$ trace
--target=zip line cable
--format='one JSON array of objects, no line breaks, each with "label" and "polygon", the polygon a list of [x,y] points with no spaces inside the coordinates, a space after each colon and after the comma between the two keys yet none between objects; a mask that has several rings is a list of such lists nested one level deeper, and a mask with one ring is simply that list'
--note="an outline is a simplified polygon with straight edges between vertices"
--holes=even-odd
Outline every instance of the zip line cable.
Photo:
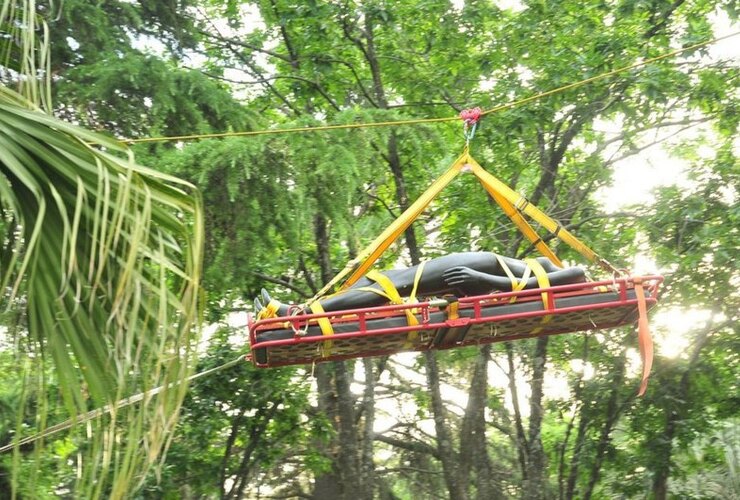
[{"label": "zip line cable", "polygon": [[[314,132],[330,130],[409,125],[427,123],[435,123],[460,120],[459,115],[450,117],[411,119],[405,120],[333,125],[235,132],[156,137],[133,139],[119,139],[120,142],[128,144],[171,141],[184,141],[208,138],[215,138],[308,132]],[[235,365],[244,360],[246,356],[241,356],[217,367],[192,375],[183,381],[156,388],[124,399],[115,404],[96,409],[47,428],[36,434],[0,447],[0,455],[16,447],[28,444],[70,428],[77,424],[90,421],[114,410],[132,405],[159,393],[166,388],[173,387],[183,382],[190,382]],[[727,35],[679,49],[623,67],[528,97],[507,103],[481,112],[479,116],[483,116],[521,105],[567,90],[579,87],[598,80],[661,60],[676,56],[681,53],[713,44],[740,34],[739,31]]]},{"label": "zip line cable", "polygon": [[[280,129],[267,129],[251,131],[231,132],[153,137],[134,139],[119,139],[121,143],[129,144],[174,141],[187,141],[199,139],[283,134],[361,128],[371,128],[445,122],[460,120],[459,116],[451,116],[436,118],[425,118],[379,122],[327,125],[312,127],[299,127]],[[740,34],[740,31],[685,47],[623,67],[619,68],[579,81],[501,105],[481,112],[481,116],[483,116],[515,107],[558,93],[585,85],[592,82],[602,79],[661,60],[673,57],[681,53],[713,44]]]},{"label": "zip line cable", "polygon": [[70,428],[78,424],[92,420],[112,411],[132,405],[141,401],[148,397],[158,394],[166,388],[172,388],[184,382],[190,382],[233,366],[247,359],[242,355],[235,359],[218,366],[193,375],[182,381],[172,383],[166,386],[161,386],[118,401],[116,404],[107,406],[93,410],[49,427],[38,433],[19,440],[18,442],[12,442],[4,446],[0,447],[0,454],[4,453],[12,449],[16,446],[23,446]]}]

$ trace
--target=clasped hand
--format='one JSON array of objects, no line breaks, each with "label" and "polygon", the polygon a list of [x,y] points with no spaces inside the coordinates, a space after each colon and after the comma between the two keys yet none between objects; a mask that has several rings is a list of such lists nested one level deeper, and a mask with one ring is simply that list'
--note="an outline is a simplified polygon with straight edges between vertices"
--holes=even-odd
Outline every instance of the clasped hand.
[{"label": "clasped hand", "polygon": [[485,273],[480,272],[465,266],[456,266],[444,271],[442,276],[448,287],[457,289],[468,295],[486,294],[492,290],[491,276]]}]

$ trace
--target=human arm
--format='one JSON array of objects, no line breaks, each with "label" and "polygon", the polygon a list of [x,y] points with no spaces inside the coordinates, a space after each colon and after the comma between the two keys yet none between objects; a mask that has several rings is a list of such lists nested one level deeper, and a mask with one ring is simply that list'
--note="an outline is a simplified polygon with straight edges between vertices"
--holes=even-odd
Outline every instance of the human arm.
[{"label": "human arm", "polygon": [[[443,278],[448,287],[461,291],[465,295],[477,295],[489,293],[493,291],[512,291],[512,281],[507,277],[485,273],[463,266],[457,266],[446,270],[443,274]],[[585,281],[585,275],[583,270],[577,266],[546,273],[551,286],[581,282]],[[538,279],[533,276],[526,280],[525,289],[539,288]]]},{"label": "human arm", "polygon": [[462,293],[464,295],[477,295],[489,293],[495,290],[503,291],[511,288],[511,282],[506,278],[478,271],[465,266],[456,266],[444,271],[442,276],[447,286]]}]

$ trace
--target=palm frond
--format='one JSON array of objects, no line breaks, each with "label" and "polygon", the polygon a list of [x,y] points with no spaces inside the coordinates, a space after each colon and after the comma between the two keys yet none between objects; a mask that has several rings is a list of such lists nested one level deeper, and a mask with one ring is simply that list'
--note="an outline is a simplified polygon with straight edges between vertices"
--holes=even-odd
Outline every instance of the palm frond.
[{"label": "palm frond", "polygon": [[197,329],[203,226],[200,196],[192,186],[180,180],[136,165],[126,148],[115,142],[58,120],[39,111],[13,91],[0,86],[0,305],[4,309],[25,305],[28,336],[20,352],[33,362],[27,381],[42,381],[40,386],[29,386],[27,406],[42,413],[36,420],[44,427],[46,389],[50,383],[58,384],[66,413],[75,415],[163,385],[169,387],[132,409],[115,412],[88,431],[89,442],[79,442],[81,471],[78,487],[87,496],[125,496],[165,449],[187,387],[179,383],[192,372],[193,362],[192,342]]}]

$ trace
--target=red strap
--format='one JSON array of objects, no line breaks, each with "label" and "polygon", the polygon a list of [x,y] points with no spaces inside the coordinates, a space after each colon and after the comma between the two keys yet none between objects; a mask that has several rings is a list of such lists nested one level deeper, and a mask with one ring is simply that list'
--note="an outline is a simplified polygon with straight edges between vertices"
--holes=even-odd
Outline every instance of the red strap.
[{"label": "red strap", "polygon": [[645,394],[652,365],[653,359],[653,343],[649,328],[646,303],[642,280],[640,277],[633,278],[638,306],[638,342],[643,364],[643,373],[638,396],[642,396]]}]

